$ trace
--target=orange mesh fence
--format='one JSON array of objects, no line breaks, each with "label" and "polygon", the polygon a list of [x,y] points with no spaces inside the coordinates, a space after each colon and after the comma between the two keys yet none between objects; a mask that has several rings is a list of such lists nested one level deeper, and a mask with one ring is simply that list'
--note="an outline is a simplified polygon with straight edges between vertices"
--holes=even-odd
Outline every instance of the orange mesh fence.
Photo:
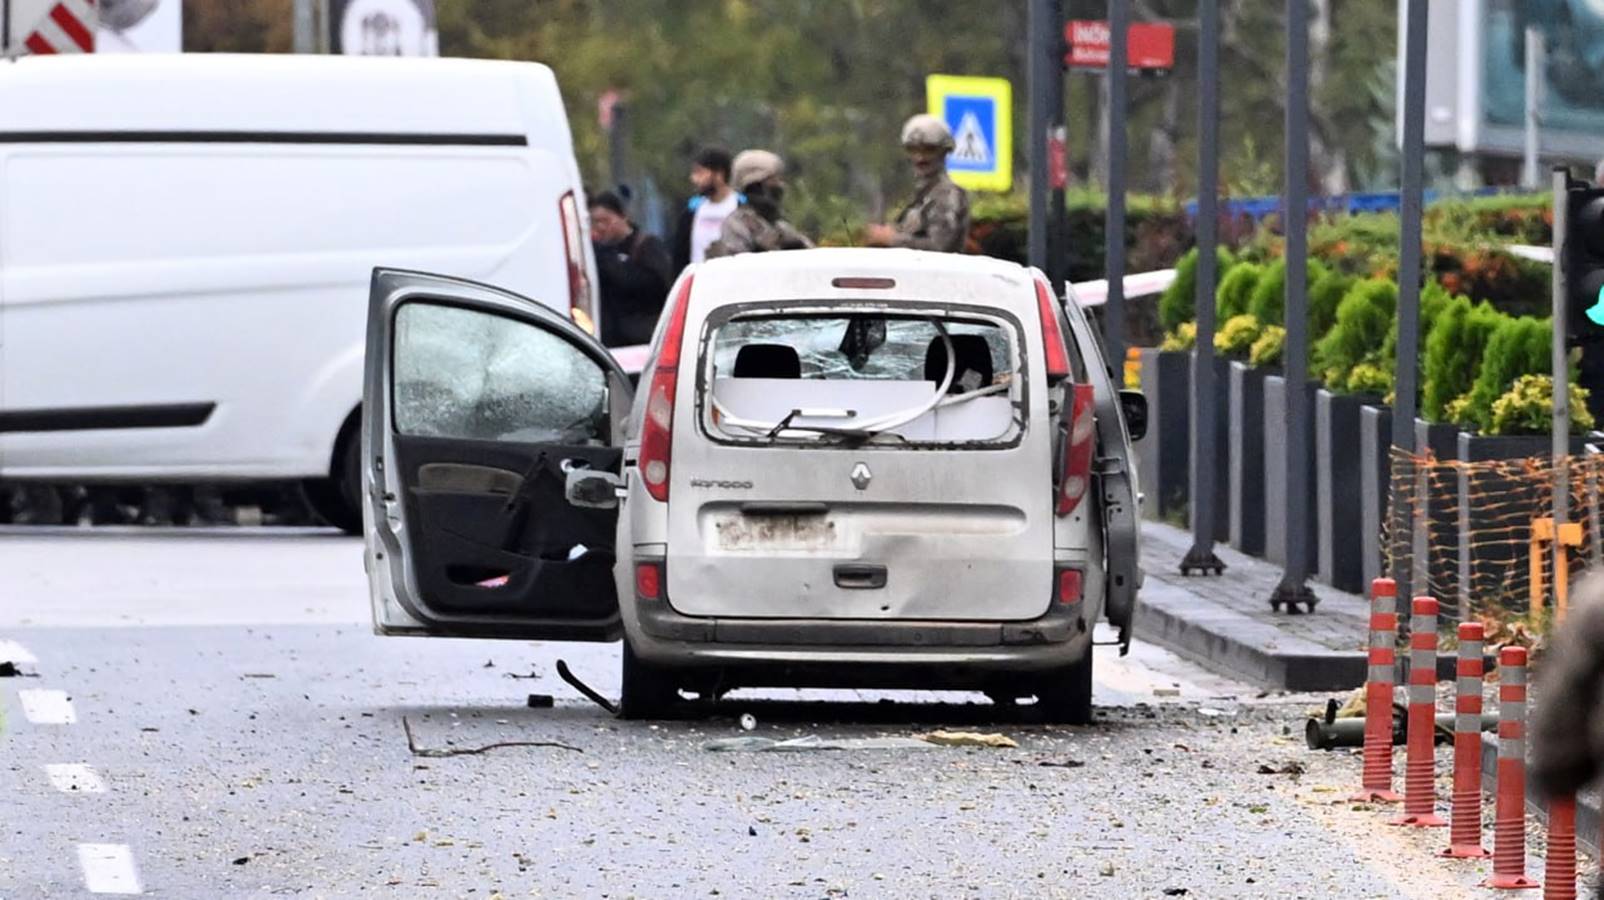
[{"label": "orange mesh fence", "polygon": [[[1440,459],[1429,453],[1409,454],[1394,447],[1390,460],[1391,507],[1383,523],[1382,550],[1387,572],[1408,572],[1412,591],[1439,599],[1444,620],[1541,618],[1555,607],[1555,539],[1567,545],[1565,578],[1571,579],[1600,562],[1599,526],[1600,482],[1604,477],[1604,459],[1597,455],[1577,454],[1559,461],[1569,488],[1568,527],[1556,531],[1552,524],[1556,462],[1548,455],[1474,462]],[[1534,595],[1539,604],[1533,617]]]}]

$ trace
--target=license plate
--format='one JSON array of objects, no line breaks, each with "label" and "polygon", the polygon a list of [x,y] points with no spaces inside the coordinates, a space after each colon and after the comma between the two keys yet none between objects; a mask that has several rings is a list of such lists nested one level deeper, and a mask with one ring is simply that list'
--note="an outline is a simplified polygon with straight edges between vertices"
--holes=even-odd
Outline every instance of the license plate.
[{"label": "license plate", "polygon": [[769,514],[759,515],[745,514],[720,519],[716,524],[719,548],[726,551],[739,552],[792,551],[823,550],[834,546],[836,537],[836,525],[826,514]]}]

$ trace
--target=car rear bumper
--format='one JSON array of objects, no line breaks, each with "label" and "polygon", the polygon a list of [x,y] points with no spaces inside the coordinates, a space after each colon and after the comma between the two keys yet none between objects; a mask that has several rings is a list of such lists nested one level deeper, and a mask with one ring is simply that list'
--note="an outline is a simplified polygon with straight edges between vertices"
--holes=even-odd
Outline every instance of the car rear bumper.
[{"label": "car rear bumper", "polygon": [[982,670],[1034,670],[1061,666],[1079,659],[1090,644],[1090,623],[1083,619],[1081,605],[1055,607],[1038,619],[1015,622],[981,622],[720,618],[684,616],[663,603],[637,601],[630,637],[636,654],[654,664],[690,667],[835,666],[907,667],[952,666]]}]

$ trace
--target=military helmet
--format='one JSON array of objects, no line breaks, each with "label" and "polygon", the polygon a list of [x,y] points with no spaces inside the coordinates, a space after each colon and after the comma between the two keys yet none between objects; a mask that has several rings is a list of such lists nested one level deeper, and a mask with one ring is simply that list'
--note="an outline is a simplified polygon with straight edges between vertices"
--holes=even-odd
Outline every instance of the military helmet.
[{"label": "military helmet", "polygon": [[950,152],[955,146],[953,135],[947,124],[940,118],[927,114],[918,114],[909,118],[904,124],[901,134],[901,143],[905,148],[922,147],[938,148]]},{"label": "military helmet", "polygon": [[782,158],[773,152],[757,149],[749,149],[737,154],[732,162],[730,184],[738,191],[745,191],[753,185],[771,178],[783,175],[785,167]]}]

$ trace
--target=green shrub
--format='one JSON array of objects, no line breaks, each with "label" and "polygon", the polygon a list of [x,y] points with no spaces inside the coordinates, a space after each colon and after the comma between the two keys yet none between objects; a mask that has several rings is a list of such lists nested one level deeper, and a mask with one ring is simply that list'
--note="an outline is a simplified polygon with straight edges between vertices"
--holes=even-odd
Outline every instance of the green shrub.
[{"label": "green shrub", "polygon": [[[1553,403],[1553,381],[1549,374],[1530,374],[1519,377],[1509,389],[1492,403],[1490,426],[1486,433],[1497,435],[1550,434]],[[1569,384],[1569,393],[1572,433],[1584,433],[1593,429],[1594,420],[1587,408],[1588,391],[1575,384]]]},{"label": "green shrub", "polygon": [[[1161,323],[1166,332],[1174,332],[1181,323],[1193,321],[1195,310],[1196,272],[1198,260],[1198,250],[1194,247],[1177,262],[1175,278],[1162,294],[1159,303],[1159,315]],[[1225,247],[1217,247],[1216,285],[1228,273],[1235,261],[1230,252]]]},{"label": "green shrub", "polygon": [[1264,272],[1264,268],[1256,263],[1240,262],[1232,267],[1230,271],[1221,279],[1216,296],[1217,300],[1216,305],[1217,321],[1222,323],[1249,312],[1249,302],[1257,284]]},{"label": "green shrub", "polygon": [[1381,357],[1388,331],[1392,326],[1397,300],[1397,287],[1393,282],[1382,279],[1369,279],[1355,284],[1338,304],[1334,326],[1316,343],[1313,357],[1322,381],[1333,391],[1350,392],[1348,381],[1353,370],[1363,362],[1383,368],[1390,368],[1392,361]]},{"label": "green shrub", "polygon": [[1501,323],[1510,319],[1485,302],[1473,305],[1469,299],[1461,296],[1446,302],[1425,339],[1422,363],[1423,379],[1421,414],[1428,422],[1467,422],[1449,413],[1449,405],[1457,399],[1468,394],[1474,385],[1484,352],[1490,339]]},{"label": "green shrub", "polygon": [[1196,322],[1181,322],[1174,330],[1167,334],[1159,349],[1163,351],[1181,352],[1190,351],[1195,347],[1196,339]]},{"label": "green shrub", "polygon": [[1393,369],[1372,363],[1361,363],[1353,368],[1347,375],[1345,387],[1349,393],[1387,395],[1392,393],[1394,385]]},{"label": "green shrub", "polygon": [[1250,314],[1239,314],[1226,319],[1216,334],[1214,342],[1216,353],[1234,359],[1247,359],[1262,330],[1259,321]]},{"label": "green shrub", "polygon": [[[1284,260],[1277,260],[1268,267],[1256,284],[1249,300],[1248,311],[1266,325],[1284,325],[1286,265]],[[1316,260],[1308,259],[1306,266],[1306,289],[1326,274],[1326,268]]]},{"label": "green shrub", "polygon": [[1317,280],[1311,281],[1308,299],[1309,325],[1308,332],[1316,342],[1329,331],[1335,322],[1336,310],[1342,298],[1354,284],[1354,278],[1336,270],[1328,270]]},{"label": "green shrub", "polygon": [[1442,422],[1468,427],[1473,424],[1470,412],[1470,395],[1468,391],[1445,404],[1442,413]]},{"label": "green shrub", "polygon": [[1551,329],[1549,320],[1530,317],[1506,318],[1497,326],[1487,344],[1471,395],[1469,413],[1480,431],[1488,433],[1493,425],[1493,405],[1521,376],[1546,373],[1551,367]]},{"label": "green shrub", "polygon": [[1266,325],[1251,346],[1249,356],[1250,365],[1257,367],[1273,367],[1282,365],[1285,339],[1285,329],[1278,325]]}]

